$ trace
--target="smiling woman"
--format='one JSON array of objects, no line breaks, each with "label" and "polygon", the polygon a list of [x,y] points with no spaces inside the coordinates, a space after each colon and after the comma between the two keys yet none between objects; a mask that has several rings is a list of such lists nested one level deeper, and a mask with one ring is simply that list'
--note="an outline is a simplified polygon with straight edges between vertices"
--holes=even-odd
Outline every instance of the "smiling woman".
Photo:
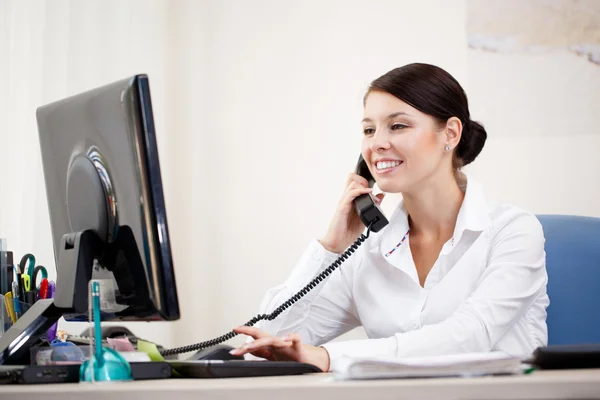
[{"label": "smiling woman", "polygon": [[[543,231],[535,215],[510,205],[486,203],[481,186],[460,171],[461,167],[473,161],[482,150],[487,135],[482,125],[471,120],[467,98],[460,84],[444,70],[429,64],[412,64],[393,70],[373,82],[364,99],[362,155],[382,192],[402,193],[402,200],[385,228],[370,237],[342,267],[332,273],[326,283],[317,286],[277,319],[263,322],[256,328],[240,327],[236,331],[256,339],[233,352],[272,359],[290,359],[314,364],[324,370],[335,369],[336,362],[345,356],[378,356],[395,357],[497,351],[525,357],[547,342],[546,310],[548,303]],[[321,239],[312,242],[285,283],[268,291],[261,305],[261,313],[269,313],[332,263],[364,229],[352,203],[358,195],[371,192],[364,177],[352,173],[327,231]],[[358,326],[363,326],[370,339],[328,343],[332,339]]]}]

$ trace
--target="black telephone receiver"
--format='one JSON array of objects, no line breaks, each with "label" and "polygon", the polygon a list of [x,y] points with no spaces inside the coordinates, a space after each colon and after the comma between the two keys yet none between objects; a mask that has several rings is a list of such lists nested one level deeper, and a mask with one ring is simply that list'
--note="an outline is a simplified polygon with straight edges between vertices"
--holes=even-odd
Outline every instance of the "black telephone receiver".
[{"label": "black telephone receiver", "polygon": [[[358,196],[354,201],[356,210],[361,220],[365,226],[370,227],[371,232],[377,232],[387,225],[388,221],[384,214],[375,201],[372,194],[369,193]],[[373,187],[375,181],[371,173],[368,168],[367,164],[361,154],[359,157],[356,168],[356,174],[357,174],[367,179],[369,187]]]},{"label": "black telephone receiver", "polygon": [[[374,200],[371,194],[365,194],[357,197],[354,201],[357,212],[361,219],[367,228],[366,234],[362,234],[330,265],[303,288],[269,314],[259,314],[245,324],[247,326],[253,326],[258,322],[262,320],[273,320],[299,300],[311,290],[318,285],[356,251],[356,250],[369,236],[370,232],[377,232],[387,225],[388,221]],[[233,331],[211,340],[187,346],[159,351],[163,356],[167,356],[199,350],[217,345],[235,337],[238,334]],[[361,154],[356,169],[356,173],[366,178],[369,183],[369,187],[373,186],[375,181],[366,164]]]}]

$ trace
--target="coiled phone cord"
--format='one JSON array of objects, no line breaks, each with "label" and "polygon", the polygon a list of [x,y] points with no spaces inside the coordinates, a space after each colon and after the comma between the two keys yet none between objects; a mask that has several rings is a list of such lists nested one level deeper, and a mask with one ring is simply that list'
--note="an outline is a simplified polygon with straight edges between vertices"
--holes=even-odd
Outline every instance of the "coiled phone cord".
[{"label": "coiled phone cord", "polygon": [[[363,234],[340,255],[332,264],[294,295],[269,314],[259,314],[246,323],[245,326],[253,326],[258,322],[262,320],[266,320],[270,321],[276,318],[283,312],[299,300],[320,283],[354,253],[359,246],[369,237],[371,227],[371,223],[367,229],[366,234]],[[238,333],[231,331],[231,332],[211,340],[206,341],[191,345],[170,349],[160,351],[162,356],[168,356],[190,352],[199,350],[225,342],[235,337]]]}]

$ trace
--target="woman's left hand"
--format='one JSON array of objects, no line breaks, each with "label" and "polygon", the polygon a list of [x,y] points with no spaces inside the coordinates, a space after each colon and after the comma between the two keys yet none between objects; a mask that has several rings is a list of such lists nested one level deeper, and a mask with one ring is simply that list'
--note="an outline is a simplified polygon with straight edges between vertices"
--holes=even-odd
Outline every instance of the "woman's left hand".
[{"label": "woman's left hand", "polygon": [[245,344],[238,348],[231,351],[231,354],[238,356],[248,353],[258,357],[273,361],[295,361],[310,364],[316,366],[325,372],[329,370],[329,356],[327,351],[323,348],[301,343],[301,337],[297,334],[290,334],[284,337],[273,336],[254,327],[242,326],[234,328],[234,332],[247,335],[253,337],[254,341]]}]

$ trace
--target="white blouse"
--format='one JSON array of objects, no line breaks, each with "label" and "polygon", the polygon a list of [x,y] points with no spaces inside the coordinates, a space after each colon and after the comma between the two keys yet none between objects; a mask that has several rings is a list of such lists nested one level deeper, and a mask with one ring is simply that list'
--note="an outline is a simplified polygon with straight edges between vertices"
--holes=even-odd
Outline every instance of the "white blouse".
[{"label": "white blouse", "polygon": [[[546,293],[547,278],[542,227],[534,215],[507,204],[490,205],[486,202],[480,185],[469,178],[464,199],[458,215],[453,237],[445,244],[421,288],[409,244],[410,238],[406,208],[401,201],[386,227],[376,234],[372,233],[367,241],[327,279],[273,321],[262,321],[256,326],[274,335],[283,335],[294,332],[300,334],[304,342],[317,346],[322,345],[329,352],[332,371],[343,356],[396,357],[438,355],[469,352],[503,351],[512,355],[527,357],[538,347],[547,344],[546,309],[550,301]],[[315,239],[310,244],[285,283],[269,290],[261,304],[261,313],[269,313],[299,290],[334,261],[339,256],[326,250]],[[327,343],[339,335],[362,325],[369,339]]]}]

